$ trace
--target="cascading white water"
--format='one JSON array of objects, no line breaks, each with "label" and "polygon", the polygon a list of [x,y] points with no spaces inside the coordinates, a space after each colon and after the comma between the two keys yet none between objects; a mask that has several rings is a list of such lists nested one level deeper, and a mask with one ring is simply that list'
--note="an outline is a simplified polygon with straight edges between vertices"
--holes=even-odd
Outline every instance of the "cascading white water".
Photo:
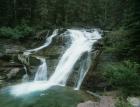
[{"label": "cascading white water", "polygon": [[[40,80],[44,81],[42,80],[47,80],[47,64],[45,58],[37,57],[35,57],[41,61],[41,66],[40,64],[35,75],[34,81],[42,81]],[[46,38],[46,42],[41,46],[37,48],[33,49],[27,50],[23,53],[25,56],[29,57],[29,55],[33,52],[37,52],[42,49],[50,45],[52,41],[52,40],[56,35],[57,37],[58,31],[58,29],[55,29],[51,36],[50,36]],[[24,76],[23,77],[24,79]]]},{"label": "cascading white water", "polygon": [[29,55],[33,52],[36,52],[50,45],[52,41],[52,40],[56,35],[57,37],[58,31],[58,29],[55,29],[51,36],[50,36],[46,38],[46,42],[41,46],[37,48],[28,50],[27,49],[24,53],[25,55]]},{"label": "cascading white water", "polygon": [[[91,55],[90,57],[91,48],[89,52],[88,50],[88,54],[87,58],[82,60],[80,68],[80,73],[78,81],[75,88],[73,89],[78,90],[79,90],[84,78],[86,75],[90,67],[91,63]],[[94,41],[92,41],[93,43],[94,44],[97,40],[101,38],[101,33],[100,35],[98,31],[94,31],[93,34],[94,32],[94,36],[92,40]],[[88,32],[84,32],[84,35],[87,35],[87,37],[92,37],[90,35],[92,34]]]},{"label": "cascading white water", "polygon": [[[60,60],[53,75],[52,75],[48,81],[51,83],[59,84],[64,85],[65,85],[68,78],[77,60],[81,57],[83,53],[88,52],[90,52],[92,48],[93,43],[97,41],[98,40],[92,40],[97,38],[94,38],[95,34],[97,34],[97,31],[95,31],[92,33],[90,33],[86,34],[85,30],[84,32],[77,30],[68,30],[70,33],[71,41],[72,41],[71,45],[66,51]],[[97,39],[99,39],[98,37]]]},{"label": "cascading white water", "polygon": [[37,57],[37,60],[38,58],[41,62],[41,65],[39,66],[35,75],[34,81],[42,81],[47,80],[47,66],[45,58]]},{"label": "cascading white water", "polygon": [[29,76],[28,75],[26,66],[24,66],[25,74],[23,75],[22,82],[27,82],[29,80]]},{"label": "cascading white water", "polygon": [[[53,86],[58,85],[65,86],[68,79],[73,70],[73,68],[75,64],[81,57],[85,52],[90,53],[92,49],[93,44],[99,39],[101,38],[101,34],[96,30],[95,30],[92,32],[88,32],[85,30],[75,30],[69,29],[66,31],[70,33],[65,35],[65,36],[69,36],[71,39],[71,44],[64,54],[62,56],[55,70],[55,71],[49,79],[45,81],[37,81],[29,82],[14,86],[11,89],[11,94],[16,95],[14,96],[19,96],[25,94],[27,94],[31,92],[45,90]],[[89,55],[85,61],[84,60],[80,72],[80,76],[77,84],[76,89],[79,89],[84,78],[89,68],[90,64],[90,54],[87,55]],[[34,49],[35,52],[36,51],[37,51],[47,46],[52,42],[50,41],[51,42],[46,41],[48,42],[47,45],[39,47],[39,48]],[[30,51],[27,52],[32,52],[33,50],[28,50]],[[39,76],[41,72],[37,72],[40,73],[38,74]],[[56,33],[55,37],[57,35]],[[86,67],[83,66],[87,65],[86,66]],[[44,76],[45,75],[41,75],[42,76]],[[38,77],[41,78],[43,77]],[[43,67],[45,67],[44,65]]]},{"label": "cascading white water", "polygon": [[80,69],[79,78],[77,82],[76,83],[76,87],[73,89],[78,90],[79,90],[84,78],[88,71],[90,67],[91,63],[91,59],[90,52],[88,52],[88,57],[87,55],[86,59],[83,59],[80,64]]}]

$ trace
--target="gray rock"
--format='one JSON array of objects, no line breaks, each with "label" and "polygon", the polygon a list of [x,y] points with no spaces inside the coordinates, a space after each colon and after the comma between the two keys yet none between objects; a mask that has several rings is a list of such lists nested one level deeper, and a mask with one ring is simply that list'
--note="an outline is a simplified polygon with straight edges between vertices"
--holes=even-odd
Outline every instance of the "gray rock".
[{"label": "gray rock", "polygon": [[15,49],[11,48],[13,49],[6,49],[5,53],[8,54],[19,53],[21,51],[16,49]]},{"label": "gray rock", "polygon": [[2,55],[4,54],[0,52],[0,57],[4,56]]},{"label": "gray rock", "polygon": [[6,54],[14,54],[21,53],[26,49],[20,46],[11,46],[13,47],[9,46],[8,46],[5,51]]},{"label": "gray rock", "polygon": [[0,76],[0,80],[4,80],[6,78],[4,76]]},{"label": "gray rock", "polygon": [[0,86],[4,84],[4,80],[0,80]]},{"label": "gray rock", "polygon": [[20,68],[13,68],[12,70],[11,68],[11,72],[10,70],[8,74],[7,75],[8,80],[9,79],[15,76],[16,76],[16,75],[20,70]]}]

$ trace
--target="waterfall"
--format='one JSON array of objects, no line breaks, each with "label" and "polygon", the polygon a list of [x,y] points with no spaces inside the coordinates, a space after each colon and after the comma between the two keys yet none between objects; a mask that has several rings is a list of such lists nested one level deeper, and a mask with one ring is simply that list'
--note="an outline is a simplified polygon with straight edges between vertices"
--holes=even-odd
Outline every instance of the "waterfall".
[{"label": "waterfall", "polygon": [[80,64],[80,69],[79,78],[76,84],[76,87],[73,89],[78,90],[79,90],[84,78],[88,71],[90,67],[91,63],[91,58],[90,53],[88,53],[85,59],[82,60]]},{"label": "waterfall", "polygon": [[[47,64],[45,58],[37,57],[35,57],[41,61],[41,66],[40,64],[35,75],[34,81],[42,81],[40,80],[44,81],[42,80],[47,80]],[[46,42],[41,46],[37,48],[33,49],[27,50],[23,53],[25,57],[26,56],[29,57],[29,55],[33,52],[37,52],[42,49],[50,45],[52,41],[52,40],[56,35],[57,37],[58,31],[58,29],[55,29],[51,36],[50,36],[46,38]],[[23,77],[24,79],[24,76]]]},{"label": "waterfall", "polygon": [[[90,32],[89,32],[85,30],[80,30],[68,29],[65,34],[64,36],[69,36],[70,38],[71,43],[67,50],[65,52],[60,59],[53,74],[47,80],[47,67],[45,59],[41,58],[37,58],[40,59],[42,63],[39,67],[34,79],[35,81],[21,84],[14,86],[11,89],[11,94],[18,96],[26,94],[28,94],[31,92],[39,91],[48,89],[49,88],[56,85],[65,86],[69,77],[73,71],[73,69],[77,61],[81,58],[84,53],[88,53],[86,57],[86,58],[81,61],[80,73],[79,78],[76,85],[75,89],[79,89],[86,74],[87,73],[90,66],[91,60],[90,55],[93,46],[96,41],[101,38],[101,35],[96,29]],[[51,42],[53,37],[54,37],[57,35],[56,30],[54,34],[47,39],[45,44],[42,46],[38,48],[26,51],[27,52],[35,52],[43,48],[48,46]],[[38,81],[39,80],[41,81]],[[45,80],[47,81],[44,81]]]},{"label": "waterfall", "polygon": [[52,40],[56,35],[57,37],[58,31],[58,29],[55,29],[51,36],[50,36],[46,38],[46,42],[41,46],[37,48],[28,50],[27,49],[24,53],[25,55],[29,55],[33,52],[36,52],[50,45],[52,41]]},{"label": "waterfall", "polygon": [[[85,30],[84,32],[77,30],[68,30],[70,33],[71,41],[72,41],[71,45],[66,51],[60,60],[53,75],[52,75],[48,81],[51,83],[60,84],[65,86],[67,80],[77,60],[81,57],[83,53],[88,52],[90,52],[92,48],[93,43],[98,40],[92,40],[96,38],[92,37],[96,35],[94,34],[97,34],[97,31],[96,31],[92,33],[88,33],[86,34]],[[99,39],[98,37],[97,39]]]},{"label": "waterfall", "polygon": [[38,58],[41,62],[41,65],[39,66],[35,75],[34,81],[40,81],[47,80],[47,66],[45,58],[37,57],[37,60]]},{"label": "waterfall", "polygon": [[22,82],[27,82],[29,80],[29,76],[28,75],[26,66],[24,65],[25,74],[24,74],[22,78]]}]

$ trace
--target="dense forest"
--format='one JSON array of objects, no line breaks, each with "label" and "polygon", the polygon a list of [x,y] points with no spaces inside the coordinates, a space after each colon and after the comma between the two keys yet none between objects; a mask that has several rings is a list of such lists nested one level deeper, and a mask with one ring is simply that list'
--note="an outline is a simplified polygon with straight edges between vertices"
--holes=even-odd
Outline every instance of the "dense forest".
[{"label": "dense forest", "polygon": [[[1,26],[7,26],[14,27],[24,22],[25,23],[33,27],[38,26],[42,28],[46,28],[74,26],[94,26],[106,29],[115,29],[120,27],[121,26],[128,26],[128,24],[136,22],[138,20],[139,2],[138,0],[133,0],[135,1],[129,0],[123,0],[125,1],[119,0],[96,0],[98,1],[92,0],[84,1],[78,0],[72,1],[74,0],[52,0],[54,1],[48,0],[39,0],[41,1],[36,0],[32,0],[28,1],[28,0],[24,1],[20,0],[6,0],[8,1],[1,0],[0,6],[1,20],[0,18],[1,24]],[[134,16],[136,16],[135,20],[134,21]]]},{"label": "dense forest", "polygon": [[[118,45],[114,47],[117,47],[120,54],[124,54],[125,52],[125,57],[134,57],[135,60],[139,60],[139,28],[140,24],[139,20],[140,15],[139,10],[140,12],[139,4],[139,0],[105,0],[96,0],[98,1],[92,0],[85,1],[77,0],[39,0],[41,1],[35,0],[23,0],[0,0],[0,15],[1,13],[0,21],[1,25],[0,23],[1,28],[0,31],[1,37],[5,37],[9,35],[9,38],[15,37],[16,38],[20,38],[17,36],[25,36],[36,30],[47,29],[65,27],[93,27],[100,28],[104,30],[113,31],[112,33],[115,35],[114,33],[119,33],[117,38],[113,37],[112,35],[112,37],[114,41],[109,41],[112,43],[107,43],[107,45]],[[116,44],[114,42],[116,38],[119,44],[116,41]],[[25,31],[24,32],[19,29],[24,29]],[[7,32],[4,31],[7,30]],[[120,47],[118,46],[121,45]]]},{"label": "dense forest", "polygon": [[107,84],[105,88],[107,90],[119,90],[119,96],[121,96],[116,106],[117,107],[131,107],[126,101],[127,96],[140,96],[140,0],[0,0],[0,41],[4,41],[11,40],[11,42],[15,41],[19,41],[21,42],[35,37],[38,32],[42,32],[58,28],[66,28],[64,29],[73,28],[83,28],[87,29],[94,28],[98,28],[102,30],[102,38],[101,42],[102,48],[102,54],[101,52],[99,63],[95,71],[97,76],[94,75],[89,83],[86,88],[84,84],[83,90],[89,88],[96,91],[100,88],[95,85],[89,85],[91,84],[95,84],[96,79],[97,80],[105,82]]}]

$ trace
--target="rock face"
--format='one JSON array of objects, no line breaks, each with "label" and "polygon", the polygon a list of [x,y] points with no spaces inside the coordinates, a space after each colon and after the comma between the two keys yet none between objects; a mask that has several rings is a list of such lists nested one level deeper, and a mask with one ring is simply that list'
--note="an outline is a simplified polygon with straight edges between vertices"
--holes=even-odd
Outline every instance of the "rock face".
[{"label": "rock face", "polygon": [[16,81],[22,78],[22,77],[25,73],[25,71],[22,64],[18,62],[16,62],[12,59],[14,59],[13,56],[14,55],[2,55],[0,59],[0,85],[1,87],[4,83],[5,85],[5,82],[11,82]]},{"label": "rock face", "polygon": [[2,55],[4,54],[0,53],[0,57],[4,56]]},{"label": "rock face", "polygon": [[7,81],[13,79],[13,80],[16,79],[14,80],[21,78],[22,76],[23,74],[24,76],[24,70],[22,66],[22,68],[18,67],[11,67],[7,68],[3,68],[3,70],[1,67],[0,71],[1,69],[0,76],[1,74],[0,79],[1,80],[6,80]]},{"label": "rock face", "polygon": [[100,75],[99,75],[97,70],[100,59],[100,57],[102,53],[102,47],[100,46],[98,46],[94,48],[98,48],[97,49],[92,56],[92,63],[88,72],[82,84],[82,88],[91,90],[96,88],[94,88],[95,84],[97,87],[97,84],[100,88],[104,89],[106,87],[106,83],[105,83],[102,81],[100,81]]},{"label": "rock face", "polygon": [[11,79],[11,78],[16,76],[19,71],[20,73],[20,68],[14,68],[10,70],[8,74],[6,74],[7,78],[10,79]]}]

